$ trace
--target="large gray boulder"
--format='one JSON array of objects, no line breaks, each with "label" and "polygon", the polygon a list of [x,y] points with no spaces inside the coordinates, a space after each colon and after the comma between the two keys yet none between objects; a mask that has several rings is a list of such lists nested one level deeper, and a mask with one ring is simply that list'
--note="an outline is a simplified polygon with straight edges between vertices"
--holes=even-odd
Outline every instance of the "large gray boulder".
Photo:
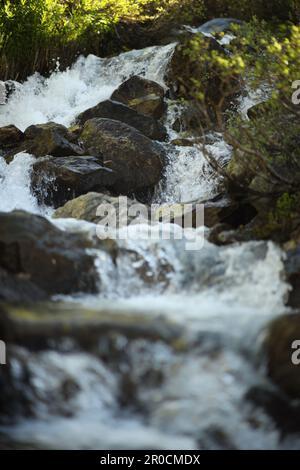
[{"label": "large gray boulder", "polygon": [[163,147],[157,143],[152,141],[134,128],[118,121],[109,119],[94,118],[85,123],[81,137],[83,144],[91,155],[102,156],[105,167],[114,172],[115,180],[110,188],[118,194],[129,195],[134,192],[143,190],[154,187],[160,180],[163,172],[165,156]]},{"label": "large gray boulder", "polygon": [[70,294],[78,292],[96,293],[98,289],[98,276],[93,257],[85,253],[89,242],[79,235],[66,233],[60,230],[53,225],[45,218],[22,211],[14,211],[10,213],[0,213],[0,278],[5,281],[0,286],[0,299],[10,301],[39,300],[57,294]]}]

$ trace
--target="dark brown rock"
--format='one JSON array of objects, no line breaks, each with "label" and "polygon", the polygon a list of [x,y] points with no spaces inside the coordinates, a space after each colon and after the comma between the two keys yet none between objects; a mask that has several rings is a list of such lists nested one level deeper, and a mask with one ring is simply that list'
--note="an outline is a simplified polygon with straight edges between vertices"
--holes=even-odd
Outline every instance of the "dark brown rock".
[{"label": "dark brown rock", "polygon": [[166,108],[164,101],[164,96],[165,92],[163,87],[157,83],[139,76],[133,76],[121,84],[117,90],[112,94],[111,99],[122,103],[134,109],[138,112],[159,119],[161,118]]},{"label": "dark brown rock", "polygon": [[120,121],[133,127],[149,138],[155,140],[162,141],[166,139],[167,134],[166,130],[162,124],[152,117],[141,114],[125,105],[111,100],[107,100],[100,103],[96,106],[85,111],[77,117],[77,124],[83,124],[87,121],[94,118],[102,118]]},{"label": "dark brown rock", "polygon": [[67,201],[90,191],[102,191],[106,186],[110,186],[116,181],[116,176],[112,170],[104,167],[102,158],[91,156],[70,156],[68,157],[62,157],[58,158],[48,157],[40,159],[33,165],[32,178],[32,188],[40,203],[59,207]]},{"label": "dark brown rock", "polygon": [[13,125],[9,125],[4,127],[0,128],[0,148],[8,149],[10,148],[17,147],[20,143],[23,140],[24,136],[23,132]]},{"label": "dark brown rock", "polygon": [[159,182],[163,172],[165,155],[162,147],[157,143],[152,141],[134,128],[115,120],[94,118],[86,122],[84,126],[81,138],[86,149],[93,155],[102,156],[105,167],[109,168],[114,172],[115,180],[110,186],[112,190],[119,194],[129,195],[133,192],[153,187]]},{"label": "dark brown rock", "polygon": [[[267,358],[267,367],[268,373],[271,378],[280,388],[283,391],[291,397],[296,399],[300,399],[300,365],[293,362],[293,357],[300,359],[300,353],[297,355],[297,349],[300,350],[300,316],[298,312],[293,314],[288,314],[280,317],[273,321],[268,328],[267,333],[267,337],[265,343],[265,350]],[[294,341],[299,341],[298,348]]]},{"label": "dark brown rock", "polygon": [[[1,285],[0,290],[0,298],[6,300],[28,300],[29,295],[34,300],[57,294],[69,294],[77,292],[88,292],[92,293],[97,291],[97,274],[93,258],[86,253],[87,241],[77,234],[69,234],[58,229],[47,220],[42,217],[22,211],[14,211],[10,213],[0,213],[0,267],[6,280],[5,286]],[[17,287],[17,295],[9,288],[14,282]],[[21,292],[21,286],[25,287],[23,296]]]},{"label": "dark brown rock", "polygon": [[74,155],[81,155],[84,153],[82,148],[77,144],[75,135],[64,126],[50,121],[49,123],[29,126],[24,133],[24,138],[20,145],[7,155],[8,162],[14,157],[14,155],[20,152],[26,152],[38,157],[50,155],[54,157],[60,157]]}]

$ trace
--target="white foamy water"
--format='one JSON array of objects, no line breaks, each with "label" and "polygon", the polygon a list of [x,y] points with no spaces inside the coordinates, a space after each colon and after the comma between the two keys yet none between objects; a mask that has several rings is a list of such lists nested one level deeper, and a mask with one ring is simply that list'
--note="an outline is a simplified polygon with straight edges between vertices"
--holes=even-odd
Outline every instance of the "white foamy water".
[{"label": "white foamy water", "polygon": [[7,164],[4,158],[0,157],[0,211],[7,212],[17,209],[22,209],[30,212],[37,213],[41,212],[41,210],[38,206],[36,199],[31,191],[31,171],[32,165],[35,160],[34,157],[26,153],[18,153],[10,164]]},{"label": "white foamy water", "polygon": [[[192,201],[204,201],[214,197],[218,194],[219,186],[221,179],[215,172],[209,164],[202,151],[198,146],[189,147],[169,146],[168,149],[169,162],[166,171],[166,178],[164,182],[158,189],[156,195],[156,199],[160,202],[176,203],[177,202],[188,203]],[[231,155],[231,149],[222,138],[216,137],[215,143],[207,145],[207,151],[211,153],[218,162],[222,164],[229,160]]]},{"label": "white foamy water", "polygon": [[141,51],[131,51],[110,59],[103,59],[90,55],[86,58],[80,57],[74,65],[64,72],[57,71],[52,73],[49,78],[44,78],[38,74],[31,76],[23,85],[19,87],[10,99],[7,105],[0,107],[0,126],[13,124],[24,131],[30,124],[38,124],[52,121],[69,126],[79,113],[109,98],[115,89],[125,80],[133,75],[140,75],[158,82],[162,84],[168,57],[173,53],[175,45],[171,44],[163,47],[150,47]]}]

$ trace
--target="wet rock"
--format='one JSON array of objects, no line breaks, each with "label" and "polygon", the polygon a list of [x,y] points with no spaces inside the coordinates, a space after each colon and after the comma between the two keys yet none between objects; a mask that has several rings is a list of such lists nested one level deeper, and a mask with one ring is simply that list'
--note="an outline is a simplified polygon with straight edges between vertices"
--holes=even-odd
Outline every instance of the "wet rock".
[{"label": "wet rock", "polygon": [[237,201],[226,198],[216,198],[215,200],[209,201],[204,203],[205,219],[205,225],[209,227],[213,227],[216,223],[224,223],[228,224],[233,228],[238,228],[243,226],[247,226],[256,216],[257,212],[255,208],[252,204],[248,203],[238,203]]},{"label": "wet rock", "polygon": [[289,397],[284,395],[278,390],[268,384],[268,386],[253,386],[247,393],[245,398],[261,408],[265,413],[269,415],[276,424],[277,428],[280,429],[281,435],[284,436],[294,433],[299,433],[300,429],[300,406],[289,399]]},{"label": "wet rock", "polygon": [[115,120],[94,118],[85,123],[81,137],[84,145],[90,154],[102,156],[105,166],[114,172],[115,176],[115,182],[109,187],[118,194],[129,195],[136,191],[143,190],[154,187],[160,180],[163,172],[165,156],[163,148],[157,143],[153,142],[134,128]]},{"label": "wet rock", "polygon": [[[28,399],[28,394],[24,393],[24,385],[28,384],[28,377],[24,367],[19,379],[18,384],[15,383],[12,362],[8,359],[8,363],[4,366],[0,366],[0,385],[1,389],[0,400],[0,424],[8,424],[15,421],[13,420],[23,414],[27,416],[30,415],[30,399]],[[9,358],[12,352],[8,346],[7,352]],[[6,441],[3,441],[4,436],[0,433],[1,443]],[[2,325],[0,325],[0,330],[2,333]],[[16,359],[16,355],[14,354],[14,359]],[[0,318],[2,312],[0,310]]]},{"label": "wet rock", "polygon": [[238,203],[232,201],[227,198],[217,198],[214,200],[208,201],[204,203],[204,218],[205,226],[210,228],[220,223],[228,223],[227,221],[233,214],[238,208]]},{"label": "wet rock", "polygon": [[247,228],[252,220],[256,217],[257,213],[256,209],[249,203],[240,203],[227,197],[219,196],[212,200],[204,202],[204,222],[205,226],[211,229],[208,235],[209,242],[219,245],[225,245],[237,242],[238,241],[247,241],[256,239],[254,235],[250,236],[250,230],[248,235]]},{"label": "wet rock", "polygon": [[24,302],[30,301],[34,299],[38,301],[47,299],[47,295],[45,291],[36,286],[31,280],[30,278],[22,273],[12,276],[7,270],[0,268],[0,301]]},{"label": "wet rock", "polygon": [[25,346],[31,349],[41,349],[48,348],[51,343],[55,342],[60,343],[63,338],[71,338],[85,350],[92,351],[99,346],[99,340],[107,338],[111,335],[121,335],[129,340],[138,339],[147,339],[153,341],[160,341],[175,345],[182,333],[181,327],[158,316],[150,316],[140,311],[133,313],[129,310],[123,310],[119,313],[111,309],[89,309],[73,303],[54,302],[41,302],[43,303],[27,304],[21,308],[15,305],[5,304],[0,305],[0,320],[2,336],[6,342]]},{"label": "wet rock", "polygon": [[[300,400],[300,353],[296,352],[300,350],[300,317],[299,312],[282,316],[273,321],[269,326],[267,332],[267,336],[265,342],[265,350],[267,361],[267,367],[268,373],[271,378],[280,388],[284,392],[291,397]],[[298,341],[297,346],[294,342]],[[296,359],[298,364],[294,363]]]},{"label": "wet rock", "polygon": [[264,240],[268,239],[268,237],[264,237],[259,235],[258,228],[259,227],[256,223],[256,218],[254,221],[249,223],[244,226],[242,225],[239,227],[233,228],[231,224],[223,222],[218,224],[214,226],[209,234],[209,241],[215,244],[220,245],[228,245],[236,243]]},{"label": "wet rock", "polygon": [[12,148],[18,146],[22,140],[23,140],[24,136],[23,132],[19,130],[16,126],[12,125],[8,125],[1,128],[0,129],[0,149],[4,149],[4,150]]},{"label": "wet rock", "polygon": [[122,209],[119,198],[110,196],[110,195],[91,192],[67,202],[64,206],[57,209],[52,217],[57,218],[73,218],[83,220],[94,223],[97,223],[103,218],[96,214],[99,206],[104,204],[113,206],[116,212],[117,221],[120,222],[124,219],[124,224],[120,225],[127,225],[127,222],[130,223],[138,217],[133,215],[128,215],[128,209],[139,202],[127,199],[126,203],[127,207],[124,214],[121,214]]},{"label": "wet rock", "polygon": [[210,231],[208,235],[208,241],[216,245],[224,245],[228,244],[227,241],[229,237],[230,242],[228,243],[236,241],[234,239],[234,232],[229,224],[223,223],[219,223],[215,225],[214,225]]},{"label": "wet rock", "polygon": [[[0,298],[12,301],[19,297],[26,301],[31,296],[38,299],[56,294],[70,294],[76,292],[96,292],[98,278],[93,258],[86,254],[87,241],[81,236],[74,234],[68,234],[58,229],[42,217],[22,211],[14,211],[10,213],[0,213],[0,267],[4,274],[5,284],[0,286]],[[11,288],[14,281],[16,285],[16,295]],[[25,288],[23,296],[21,291],[23,285]]]},{"label": "wet rock", "polygon": [[55,157],[60,157],[76,155],[82,155],[83,151],[81,147],[77,145],[75,137],[65,126],[51,122],[50,123],[37,125],[33,125],[27,128],[24,133],[24,142],[14,152],[9,155],[10,158],[16,154],[22,151],[32,154],[37,157],[42,157],[48,155]]},{"label": "wet rock", "polygon": [[256,174],[249,164],[247,157],[242,151],[238,152],[233,152],[230,161],[226,167],[226,171],[229,177],[228,183],[226,183],[229,191],[232,195],[240,191],[240,187],[246,186],[246,187],[250,186],[251,182]]},{"label": "wet rock", "polygon": [[139,76],[133,76],[121,84],[117,90],[112,94],[111,99],[122,103],[134,109],[138,112],[157,119],[161,118],[166,108],[164,101],[165,92],[163,87],[157,83]]},{"label": "wet rock", "polygon": [[194,141],[196,140],[184,138],[175,138],[177,139],[173,139],[170,143],[173,145],[181,147],[190,147],[194,146],[197,142]]},{"label": "wet rock", "polygon": [[135,109],[132,109],[124,104],[111,100],[107,100],[100,103],[96,106],[85,111],[77,117],[77,124],[83,124],[87,121],[94,118],[102,118],[120,121],[128,125],[133,127],[149,138],[155,140],[162,141],[166,139],[167,133],[163,125],[161,124],[155,119],[153,117],[138,113]]},{"label": "wet rock", "polygon": [[70,156],[68,157],[47,157],[43,159],[39,159],[33,166],[32,177],[32,188],[40,203],[56,207],[60,206],[69,200],[86,193],[90,191],[100,191],[113,184],[116,179],[114,172],[103,165],[103,160],[101,157],[85,156]]}]

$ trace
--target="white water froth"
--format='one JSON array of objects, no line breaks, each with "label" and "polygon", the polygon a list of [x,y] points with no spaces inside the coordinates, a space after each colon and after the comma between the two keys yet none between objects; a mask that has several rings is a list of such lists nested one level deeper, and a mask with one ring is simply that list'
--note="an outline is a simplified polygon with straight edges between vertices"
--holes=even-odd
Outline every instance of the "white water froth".
[{"label": "white water froth", "polygon": [[36,73],[27,79],[25,83],[21,85],[11,97],[7,105],[0,107],[0,126],[13,124],[22,130],[33,124],[39,124],[52,121],[69,126],[79,113],[109,98],[115,89],[124,81],[132,75],[139,75],[158,82],[162,84],[168,59],[174,50],[175,44],[171,44],[162,47],[156,46],[147,48],[143,50],[134,50],[109,59],[102,59],[93,55],[79,58],[74,65],[65,71],[54,71],[47,79]]},{"label": "white water froth", "polygon": [[[261,315],[276,315],[285,310],[284,306],[290,287],[284,280],[284,256],[280,248],[271,242],[248,242],[225,247],[218,247],[205,240],[205,232],[202,227],[195,229],[185,229],[173,224],[157,224],[156,231],[171,235],[169,239],[137,237],[137,233],[148,232],[146,224],[141,226],[133,225],[127,230],[128,238],[122,239],[122,229],[120,230],[121,238],[117,240],[118,254],[114,262],[105,250],[94,250],[101,287],[99,296],[81,295],[74,297],[73,301],[82,303],[92,308],[110,307],[110,299],[114,299],[114,309],[122,308],[137,309],[155,316],[158,312],[176,321],[191,322],[193,329],[197,322],[206,319],[211,322],[214,315],[218,322],[221,326],[221,317],[232,318],[236,316],[243,322],[243,316],[249,317],[259,323]],[[96,238],[97,227],[93,224],[72,219],[54,219],[55,223],[60,229],[85,234],[89,239]],[[193,251],[186,250],[192,235],[202,242],[197,250]],[[63,299],[72,301],[72,297]]]},{"label": "white water froth", "polygon": [[17,209],[26,210],[33,213],[38,213],[42,212],[42,208],[39,207],[37,201],[30,188],[31,184],[31,171],[32,165],[35,160],[34,157],[26,153],[18,153],[10,164],[6,163],[4,158],[0,157],[0,211],[7,212]]},{"label": "white water froth", "polygon": [[[168,146],[168,152],[169,162],[166,171],[166,178],[164,184],[159,187],[156,194],[156,199],[160,202],[176,203],[177,202],[188,203],[194,201],[205,201],[217,195],[221,180],[220,176],[212,169],[199,146],[188,147],[172,146]],[[230,159],[231,153],[231,149],[222,138],[216,137],[214,143],[207,146],[207,151],[212,153],[215,159],[222,164]]]}]

